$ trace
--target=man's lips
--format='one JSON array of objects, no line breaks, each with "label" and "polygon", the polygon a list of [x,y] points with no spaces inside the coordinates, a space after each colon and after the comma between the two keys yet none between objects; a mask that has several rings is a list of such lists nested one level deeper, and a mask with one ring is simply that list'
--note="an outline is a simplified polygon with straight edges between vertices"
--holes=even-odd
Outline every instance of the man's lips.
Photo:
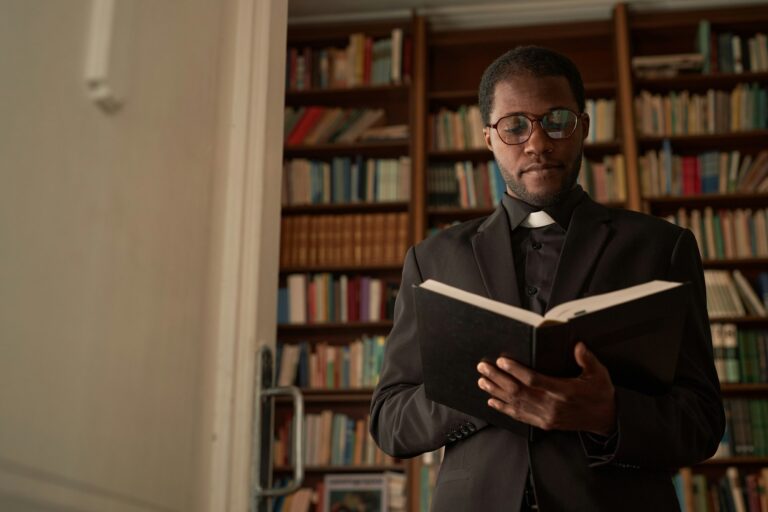
[{"label": "man's lips", "polygon": [[522,173],[533,172],[541,172],[546,171],[559,170],[565,167],[561,164],[551,163],[537,164],[532,164],[527,166],[522,169]]}]

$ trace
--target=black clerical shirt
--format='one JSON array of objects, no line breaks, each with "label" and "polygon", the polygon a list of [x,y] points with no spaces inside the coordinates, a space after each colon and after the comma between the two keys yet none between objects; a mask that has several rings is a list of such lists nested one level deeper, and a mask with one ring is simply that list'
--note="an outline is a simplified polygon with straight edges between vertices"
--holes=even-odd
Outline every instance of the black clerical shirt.
[{"label": "black clerical shirt", "polygon": [[518,289],[522,307],[542,315],[546,312],[558,263],[573,210],[585,196],[583,189],[577,184],[560,203],[543,208],[556,222],[545,227],[533,228],[524,227],[520,225],[531,212],[543,210],[507,194],[503,195],[502,204],[506,211],[511,229],[512,251]]}]

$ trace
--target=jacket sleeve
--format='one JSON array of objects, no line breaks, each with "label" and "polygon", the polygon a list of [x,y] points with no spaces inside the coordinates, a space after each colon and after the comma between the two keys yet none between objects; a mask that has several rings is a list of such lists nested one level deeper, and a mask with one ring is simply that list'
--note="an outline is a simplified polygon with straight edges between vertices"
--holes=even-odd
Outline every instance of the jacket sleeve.
[{"label": "jacket sleeve", "polygon": [[373,394],[371,409],[370,431],[375,441],[384,452],[392,456],[404,458],[435,450],[446,444],[469,436],[487,424],[483,421],[432,401],[425,397],[414,307],[413,285],[421,283],[422,279],[416,256],[416,249],[412,247],[406,255],[400,288],[395,304],[394,325],[386,343],[384,360],[379,382]]},{"label": "jacket sleeve", "polygon": [[714,364],[702,266],[695,239],[689,230],[683,230],[679,236],[672,254],[667,279],[671,281],[691,282],[692,298],[689,304],[673,387],[662,396],[651,396],[616,386],[616,400],[618,419],[618,437],[614,455],[593,460],[595,466],[609,463],[625,467],[639,467],[651,469],[672,469],[697,463],[710,457],[716,450],[724,432],[725,418],[718,380]]}]

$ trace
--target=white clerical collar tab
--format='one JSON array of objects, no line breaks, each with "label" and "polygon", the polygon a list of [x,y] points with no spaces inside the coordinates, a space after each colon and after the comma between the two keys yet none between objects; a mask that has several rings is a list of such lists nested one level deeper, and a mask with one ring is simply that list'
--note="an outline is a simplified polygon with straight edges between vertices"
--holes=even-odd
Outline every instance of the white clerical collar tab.
[{"label": "white clerical collar tab", "polygon": [[531,213],[522,221],[521,226],[528,228],[538,228],[547,226],[556,222],[549,214],[544,211],[537,211]]}]

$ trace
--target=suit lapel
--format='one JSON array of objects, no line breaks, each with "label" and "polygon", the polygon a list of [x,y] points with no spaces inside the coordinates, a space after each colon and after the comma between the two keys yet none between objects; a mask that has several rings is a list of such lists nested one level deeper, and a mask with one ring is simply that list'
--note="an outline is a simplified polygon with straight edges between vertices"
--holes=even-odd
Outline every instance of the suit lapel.
[{"label": "suit lapel", "polygon": [[500,204],[495,211],[478,229],[472,240],[474,255],[478,265],[483,282],[489,297],[495,300],[518,306],[521,304],[518,291],[513,255],[509,222],[505,209]]},{"label": "suit lapel", "polygon": [[612,232],[609,210],[599,205],[587,197],[574,209],[558,264],[548,305],[548,309],[562,303],[579,297],[592,274],[597,260]]}]

